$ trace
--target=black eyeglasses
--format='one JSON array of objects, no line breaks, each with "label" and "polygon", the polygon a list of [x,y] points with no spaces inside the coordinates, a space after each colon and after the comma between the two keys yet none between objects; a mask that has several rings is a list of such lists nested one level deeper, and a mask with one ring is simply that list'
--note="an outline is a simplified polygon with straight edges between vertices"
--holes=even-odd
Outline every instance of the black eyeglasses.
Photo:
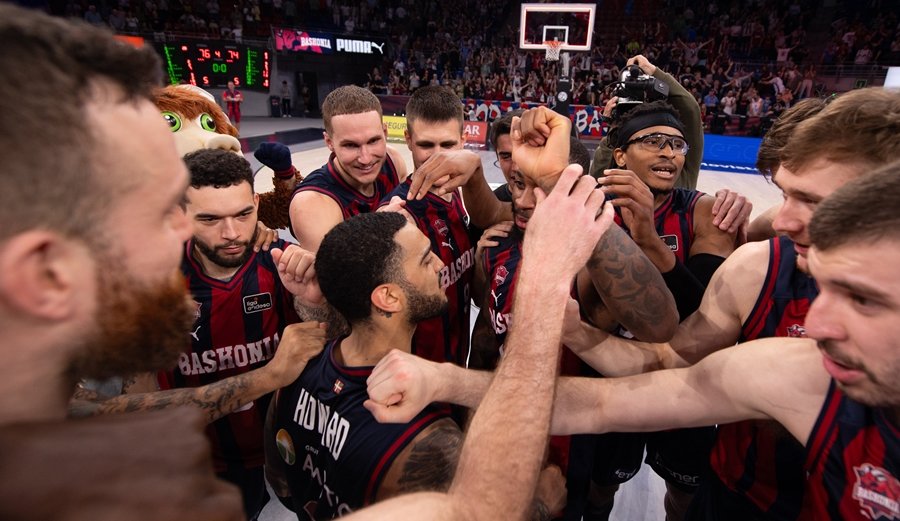
[{"label": "black eyeglasses", "polygon": [[690,148],[690,146],[682,136],[675,136],[659,133],[652,133],[634,138],[624,144],[623,149],[634,143],[640,143],[643,149],[651,152],[655,152],[663,149],[667,144],[671,146],[672,150],[676,153],[682,155],[686,155]]}]

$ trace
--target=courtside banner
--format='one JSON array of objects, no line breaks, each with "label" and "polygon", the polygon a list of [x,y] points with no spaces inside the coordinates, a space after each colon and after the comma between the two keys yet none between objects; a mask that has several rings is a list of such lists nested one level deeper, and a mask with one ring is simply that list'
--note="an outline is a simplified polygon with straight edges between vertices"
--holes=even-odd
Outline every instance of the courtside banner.
[{"label": "courtside banner", "polygon": [[382,119],[387,128],[388,134],[388,139],[392,141],[405,141],[404,131],[407,129],[407,122],[405,117],[397,116],[383,116]]},{"label": "courtside banner", "polygon": [[[520,108],[527,109],[533,108],[545,104],[534,102],[524,102],[481,100],[469,98],[463,100],[465,115],[467,120],[481,121],[489,123],[498,118],[507,112]],[[574,127],[580,136],[586,138],[601,139],[605,133],[605,127],[601,118],[601,108],[590,105],[569,105],[569,115]]]},{"label": "courtside banner", "polygon": [[488,126],[487,122],[475,121],[465,121],[463,131],[466,140],[466,144],[470,144],[485,145],[487,140]]},{"label": "courtside banner", "polygon": [[322,32],[308,32],[301,29],[286,28],[272,26],[272,32],[276,50],[283,52],[306,52],[318,54],[331,54],[335,52],[333,39],[331,34]]}]

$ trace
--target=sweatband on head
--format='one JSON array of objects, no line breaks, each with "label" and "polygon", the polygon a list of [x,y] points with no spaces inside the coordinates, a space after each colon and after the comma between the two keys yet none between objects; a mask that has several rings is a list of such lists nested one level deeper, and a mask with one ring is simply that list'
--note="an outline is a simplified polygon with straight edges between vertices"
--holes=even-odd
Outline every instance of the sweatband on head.
[{"label": "sweatband on head", "polygon": [[656,126],[667,126],[677,129],[684,136],[686,132],[681,121],[670,113],[661,111],[650,113],[640,115],[628,121],[619,127],[618,132],[617,148],[623,147],[628,141],[631,136],[640,130]]}]

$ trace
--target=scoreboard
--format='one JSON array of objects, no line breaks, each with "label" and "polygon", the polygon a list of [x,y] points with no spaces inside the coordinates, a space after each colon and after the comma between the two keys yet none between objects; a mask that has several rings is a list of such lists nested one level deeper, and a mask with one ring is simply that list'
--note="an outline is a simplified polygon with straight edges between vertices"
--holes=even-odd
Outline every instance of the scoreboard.
[{"label": "scoreboard", "polygon": [[189,84],[204,88],[225,88],[230,80],[237,86],[243,89],[268,91],[270,84],[270,51],[264,48],[238,44],[219,42],[183,42],[164,43],[159,50],[165,65],[168,82],[172,84]]}]

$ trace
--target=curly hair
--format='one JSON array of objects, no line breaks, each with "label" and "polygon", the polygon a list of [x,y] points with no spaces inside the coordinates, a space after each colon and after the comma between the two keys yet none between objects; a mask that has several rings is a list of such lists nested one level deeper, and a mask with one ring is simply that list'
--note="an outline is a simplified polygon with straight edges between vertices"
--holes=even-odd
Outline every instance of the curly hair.
[{"label": "curly hair", "polygon": [[325,235],[316,255],[315,268],[320,287],[327,301],[353,325],[368,321],[371,316],[371,292],[381,284],[396,281],[400,272],[398,265],[402,249],[395,240],[395,234],[408,223],[402,215],[392,212],[377,212],[357,215],[337,225]]},{"label": "curly hair", "polygon": [[184,156],[184,161],[190,172],[190,186],[194,188],[210,187],[221,188],[240,184],[246,181],[253,190],[253,174],[249,162],[244,158],[226,150],[218,149],[202,149],[190,153]]}]

